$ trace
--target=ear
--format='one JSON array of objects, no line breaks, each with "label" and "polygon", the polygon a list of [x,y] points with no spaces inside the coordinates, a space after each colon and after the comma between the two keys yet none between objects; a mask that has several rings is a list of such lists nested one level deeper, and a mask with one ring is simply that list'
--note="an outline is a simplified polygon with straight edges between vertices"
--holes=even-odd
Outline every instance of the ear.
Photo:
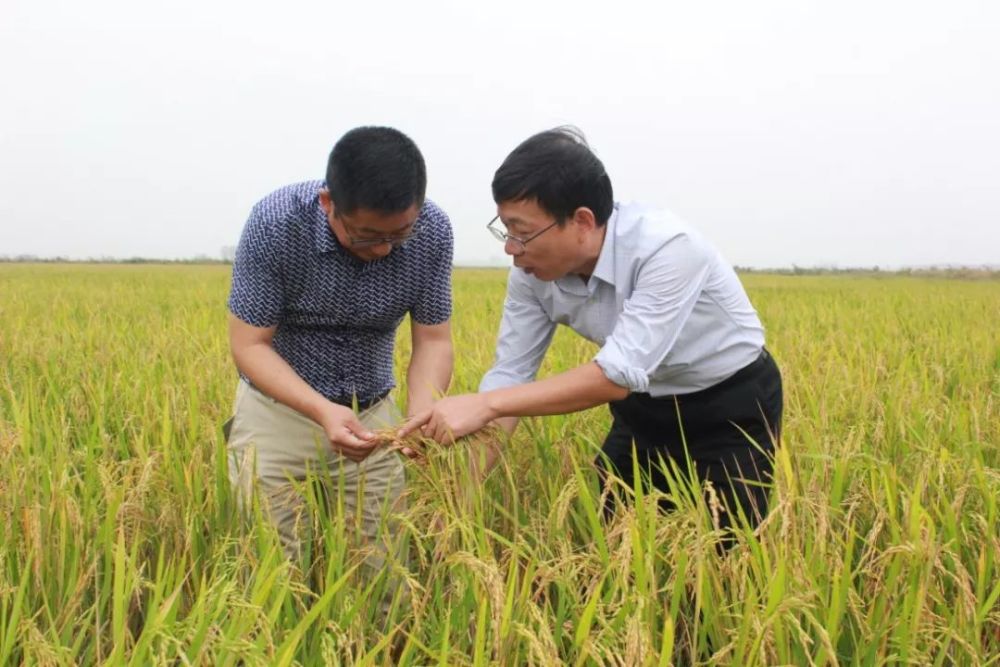
[{"label": "ear", "polygon": [[332,214],[333,210],[333,203],[328,190],[325,187],[320,189],[319,194],[319,201],[322,209],[328,216]]},{"label": "ear", "polygon": [[596,218],[592,210],[587,207],[578,207],[574,212],[572,218],[573,222],[578,225],[582,229],[589,232],[597,227]]}]

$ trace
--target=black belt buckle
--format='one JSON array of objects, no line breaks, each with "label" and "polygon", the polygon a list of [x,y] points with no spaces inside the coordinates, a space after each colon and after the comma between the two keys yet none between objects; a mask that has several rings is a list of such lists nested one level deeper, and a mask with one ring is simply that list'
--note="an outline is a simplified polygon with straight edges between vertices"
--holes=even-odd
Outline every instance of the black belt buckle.
[{"label": "black belt buckle", "polygon": [[356,399],[358,412],[362,412],[377,404],[379,402],[386,398],[390,392],[387,390],[381,394],[367,399],[362,400],[361,398],[351,397],[345,400],[337,400],[336,402],[347,407],[353,408]]}]

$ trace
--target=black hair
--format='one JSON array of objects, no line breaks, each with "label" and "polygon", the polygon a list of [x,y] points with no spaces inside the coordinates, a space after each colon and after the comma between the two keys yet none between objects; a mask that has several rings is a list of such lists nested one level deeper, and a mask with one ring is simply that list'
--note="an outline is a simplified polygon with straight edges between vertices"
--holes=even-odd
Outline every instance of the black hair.
[{"label": "black hair", "polygon": [[337,212],[350,214],[361,208],[387,214],[404,211],[414,205],[423,206],[426,190],[426,166],[422,155],[414,142],[403,133],[393,128],[365,126],[349,130],[334,146],[329,157],[326,175],[326,185]]},{"label": "black hair", "polygon": [[508,201],[535,200],[540,207],[562,224],[580,207],[587,207],[594,213],[598,226],[604,225],[610,217],[613,207],[613,192],[611,182],[602,163],[589,147],[582,132],[578,128],[564,126],[536,134],[524,141],[510,153],[495,173],[492,183],[493,199],[497,203]]}]

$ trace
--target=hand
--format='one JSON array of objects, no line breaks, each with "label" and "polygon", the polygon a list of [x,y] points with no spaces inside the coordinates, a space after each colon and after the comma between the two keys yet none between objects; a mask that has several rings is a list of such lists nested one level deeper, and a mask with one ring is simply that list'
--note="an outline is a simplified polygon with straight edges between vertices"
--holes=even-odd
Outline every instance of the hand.
[{"label": "hand", "polygon": [[412,460],[419,460],[423,457],[423,453],[419,450],[407,445],[402,445],[399,450],[400,454]]},{"label": "hand", "polygon": [[386,446],[390,451],[394,451],[409,459],[417,461],[423,461],[426,457],[426,442],[416,436],[412,436],[406,439],[400,438],[397,430],[389,429],[385,429],[375,433],[375,438],[377,442],[377,446]]},{"label": "hand", "polygon": [[403,438],[419,429],[420,434],[443,444],[451,444],[458,439],[481,429],[498,416],[493,413],[484,394],[466,394],[441,399],[430,408],[408,420],[398,432],[397,437]]},{"label": "hand", "polygon": [[332,403],[323,413],[320,423],[330,441],[332,447],[352,461],[361,462],[373,451],[378,444],[375,434],[371,432],[361,424],[351,408]]}]

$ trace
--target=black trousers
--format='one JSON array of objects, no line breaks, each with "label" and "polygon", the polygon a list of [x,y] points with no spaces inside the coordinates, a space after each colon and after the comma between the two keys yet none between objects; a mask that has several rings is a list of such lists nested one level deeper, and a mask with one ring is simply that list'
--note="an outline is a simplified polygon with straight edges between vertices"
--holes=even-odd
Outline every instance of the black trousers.
[{"label": "black trousers", "polygon": [[[720,528],[737,525],[738,507],[742,509],[751,525],[755,527],[766,514],[769,482],[772,476],[774,447],[779,441],[783,404],[782,382],[779,369],[766,348],[756,360],[719,384],[695,393],[654,398],[648,394],[632,394],[623,400],[610,403],[613,423],[596,463],[603,482],[613,473],[634,489],[633,447],[643,483],[664,491],[670,491],[661,462],[676,465],[683,483],[711,481],[724,511],[718,513]],[[613,513],[616,501],[612,494],[604,508],[607,515]],[[661,501],[662,509],[674,509],[668,499]]]}]

